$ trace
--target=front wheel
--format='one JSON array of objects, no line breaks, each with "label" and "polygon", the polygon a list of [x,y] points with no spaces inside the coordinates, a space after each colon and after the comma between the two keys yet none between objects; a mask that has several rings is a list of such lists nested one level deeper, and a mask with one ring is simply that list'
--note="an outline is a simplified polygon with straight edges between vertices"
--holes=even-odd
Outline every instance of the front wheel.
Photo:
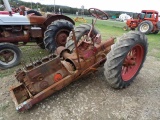
[{"label": "front wheel", "polygon": [[0,43],[0,69],[6,69],[17,65],[21,62],[20,61],[22,55],[21,51],[17,46],[10,43]]},{"label": "front wheel", "polygon": [[105,69],[104,73],[106,80],[112,87],[117,88],[124,88],[130,85],[130,84],[135,78],[138,74],[145,60],[148,48],[148,46],[147,39],[145,35],[137,31],[136,32],[132,31],[117,39],[119,40],[113,45],[112,44],[111,50],[108,54],[106,63],[104,65],[104,69]]}]

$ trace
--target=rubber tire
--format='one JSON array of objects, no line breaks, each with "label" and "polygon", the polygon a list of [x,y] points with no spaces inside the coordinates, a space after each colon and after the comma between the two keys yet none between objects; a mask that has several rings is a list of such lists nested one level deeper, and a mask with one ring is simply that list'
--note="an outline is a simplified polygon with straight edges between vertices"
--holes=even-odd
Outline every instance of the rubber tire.
[{"label": "rubber tire", "polygon": [[[148,49],[147,37],[144,34],[137,31],[130,31],[130,32],[124,35],[118,39],[116,43],[111,46],[111,50],[107,55],[107,60],[104,65],[104,69],[105,69],[104,73],[106,80],[109,84],[111,87],[121,89],[119,88],[124,88],[130,85],[138,74],[143,65],[144,62],[146,58],[146,56]],[[129,80],[128,81],[124,81],[122,78],[121,74],[122,70],[122,66],[125,58],[128,53],[136,44],[139,44],[143,46],[144,54],[141,64],[138,69],[134,76]]]},{"label": "rubber tire", "polygon": [[[141,22],[138,26],[138,31],[140,31],[142,33],[146,34],[150,34],[153,29],[153,25],[151,21],[146,20],[146,21]],[[140,29],[142,25],[145,25],[143,24],[148,24],[149,25],[149,29],[145,32],[142,32]]]},{"label": "rubber tire", "polygon": [[42,14],[37,11],[33,10],[28,10],[27,13],[27,15],[33,13],[34,13],[34,15],[38,16],[42,16]]},{"label": "rubber tire", "polygon": [[[82,36],[83,36],[89,33],[90,29],[91,29],[91,25],[87,24],[82,24],[79,26],[74,28],[76,40],[77,42],[78,43]],[[73,38],[73,34],[71,31],[70,34],[67,40],[66,47],[68,49],[71,51],[74,51],[72,50],[76,47],[75,46],[74,42],[72,38]],[[95,38],[98,33],[99,35],[99,32],[95,29],[93,29],[93,31],[90,37],[94,38],[95,35]]]},{"label": "rubber tire", "polygon": [[70,31],[67,33],[68,37],[71,30],[74,28],[74,25],[70,22],[66,20],[57,20],[53,22],[47,27],[47,29],[44,33],[44,37],[43,41],[46,49],[50,52],[54,52],[55,50],[58,46],[56,42],[56,35],[60,30],[64,29],[68,31]]},{"label": "rubber tire", "polygon": [[158,21],[156,25],[157,25],[158,30],[160,30],[160,21]]},{"label": "rubber tire", "polygon": [[13,63],[8,65],[4,65],[0,63],[0,69],[7,69],[15,66],[19,64],[21,60],[22,54],[21,50],[15,45],[10,43],[0,43],[0,51],[4,49],[9,49],[15,52],[17,56],[16,61],[15,59],[15,63],[14,61]]}]

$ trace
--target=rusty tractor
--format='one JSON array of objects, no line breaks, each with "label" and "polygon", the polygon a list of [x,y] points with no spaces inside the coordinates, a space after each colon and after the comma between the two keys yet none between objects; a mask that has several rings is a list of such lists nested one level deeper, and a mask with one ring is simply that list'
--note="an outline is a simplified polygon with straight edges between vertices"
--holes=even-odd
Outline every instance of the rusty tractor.
[{"label": "rusty tractor", "polygon": [[[20,9],[20,14],[12,11],[10,6],[8,0],[3,0],[3,3],[6,8],[7,11],[1,11],[0,14],[0,69],[4,69],[12,67],[20,63],[22,54],[21,51],[18,46],[25,45],[29,42],[36,42],[40,47],[44,49],[45,48],[49,50],[51,52],[55,50],[57,46],[64,46],[65,44],[70,31],[72,30],[75,23],[72,19],[64,15],[60,15],[50,14],[49,13],[47,17],[42,16],[39,12],[33,10],[25,11],[24,10],[26,9]],[[29,15],[25,15],[26,12]]]},{"label": "rusty tractor", "polygon": [[82,24],[71,31],[67,40],[66,46],[59,46],[56,50],[56,55],[55,53],[40,59],[27,65],[17,71],[15,75],[20,84],[16,86],[10,88],[10,93],[13,100],[18,111],[24,111],[31,108],[35,104],[46,98],[55,92],[59,90],[85,75],[96,72],[98,67],[104,67],[104,75],[108,83],[114,88],[120,89],[125,88],[130,85],[138,74],[142,67],[146,57],[148,47],[147,40],[145,35],[137,31],[131,31],[125,34],[114,42],[116,38],[111,38],[107,40],[102,41],[100,33],[96,30],[94,26],[98,18],[104,20],[108,20],[108,15],[104,12],[95,8],[90,8],[89,11],[96,19],[92,20],[92,24]]},{"label": "rusty tractor", "polygon": [[142,11],[139,15],[138,13],[137,19],[128,19],[126,23],[127,26],[124,26],[124,30],[127,30],[129,27],[131,30],[135,30],[137,27],[138,31],[139,31],[145,34],[154,33],[152,34],[157,34],[159,31],[160,27],[160,23],[158,19],[159,16],[157,11],[153,10],[142,10]]}]

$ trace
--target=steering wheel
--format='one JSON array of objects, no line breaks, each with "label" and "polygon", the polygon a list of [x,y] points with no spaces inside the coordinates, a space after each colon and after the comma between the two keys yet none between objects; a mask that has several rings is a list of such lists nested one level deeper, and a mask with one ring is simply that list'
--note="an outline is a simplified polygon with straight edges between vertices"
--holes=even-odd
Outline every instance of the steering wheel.
[{"label": "steering wheel", "polygon": [[88,10],[91,15],[99,19],[103,20],[107,20],[109,18],[107,14],[107,13],[104,12],[96,8],[91,8]]}]

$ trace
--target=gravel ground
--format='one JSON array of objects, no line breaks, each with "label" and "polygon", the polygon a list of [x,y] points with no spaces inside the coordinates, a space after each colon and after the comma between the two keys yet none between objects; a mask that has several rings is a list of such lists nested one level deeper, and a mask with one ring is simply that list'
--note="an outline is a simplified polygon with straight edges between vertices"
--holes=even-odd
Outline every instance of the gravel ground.
[{"label": "gravel ground", "polygon": [[96,74],[92,74],[80,79],[80,80],[75,82],[36,105],[28,111],[21,113],[17,112],[8,91],[10,86],[17,84],[14,77],[14,74],[1,79],[0,89],[0,120],[110,120],[160,120],[160,61],[156,61],[156,58],[149,56],[146,61],[140,73],[136,78],[134,82],[128,88],[120,90],[116,90],[110,87],[104,80],[103,69],[101,68]]}]

